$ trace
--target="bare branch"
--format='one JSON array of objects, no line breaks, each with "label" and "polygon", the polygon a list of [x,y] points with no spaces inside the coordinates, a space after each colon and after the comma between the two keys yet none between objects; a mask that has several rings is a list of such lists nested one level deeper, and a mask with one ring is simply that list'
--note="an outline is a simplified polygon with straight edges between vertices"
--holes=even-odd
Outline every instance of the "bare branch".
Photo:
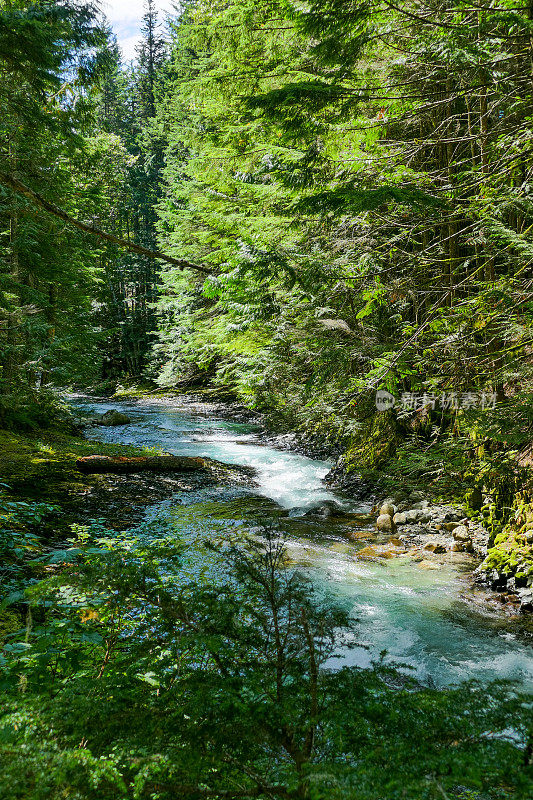
[{"label": "bare branch", "polygon": [[191,269],[207,274],[211,274],[211,270],[204,266],[182,259],[178,259],[159,251],[149,249],[106,232],[92,225],[87,224],[73,217],[62,209],[47,200],[13,176],[0,171],[0,182],[15,192],[22,195],[44,210],[83,232],[91,234],[120,247],[148,258],[165,261],[181,269]]}]

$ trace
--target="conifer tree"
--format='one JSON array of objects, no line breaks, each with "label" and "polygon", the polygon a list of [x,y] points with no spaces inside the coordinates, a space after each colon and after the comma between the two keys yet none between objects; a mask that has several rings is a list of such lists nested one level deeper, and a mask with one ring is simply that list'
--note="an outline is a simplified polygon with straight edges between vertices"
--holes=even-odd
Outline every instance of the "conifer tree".
[{"label": "conifer tree", "polygon": [[[290,424],[309,425],[310,417],[326,430],[364,430],[375,414],[373,394],[378,387],[401,393],[487,392],[505,403],[532,380],[527,350],[531,346],[529,265],[531,246],[530,157],[531,47],[529,10],[502,1],[478,10],[431,2],[379,5],[321,0],[304,6],[237,0],[223,4],[192,3],[173,29],[173,87],[165,102],[169,133],[165,172],[167,192],[159,207],[161,240],[176,256],[201,257],[217,274],[195,290],[173,270],[166,270],[160,305],[160,355],[163,381],[205,381],[288,416]],[[385,439],[412,435],[415,413],[387,416]],[[428,416],[427,433],[457,429],[457,407]],[[523,424],[519,442],[526,443],[529,422]]]},{"label": "conifer tree", "polygon": [[[83,198],[79,193],[83,153],[83,135],[90,121],[91,102],[90,89],[97,77],[98,59],[94,55],[106,35],[97,23],[94,6],[89,3],[16,0],[2,5],[0,12],[0,101],[3,111],[0,123],[0,172],[24,181],[53,200],[68,197],[70,209],[83,209]],[[97,266],[96,257],[89,253],[82,238],[67,232],[62,224],[42,217],[19,196],[4,187],[0,197],[3,256],[1,261],[0,316],[2,406],[0,410],[0,420],[15,417],[29,419],[26,408],[40,385],[46,384],[55,369],[60,382],[63,367],[76,362],[82,373],[92,361],[90,336],[82,343],[78,329],[88,321],[91,286]]]},{"label": "conifer tree", "polygon": [[[119,199],[120,206],[113,229],[118,236],[135,242],[151,250],[157,249],[155,207],[159,197],[159,185],[163,156],[163,137],[156,119],[156,95],[163,76],[165,60],[165,44],[154,3],[150,0],[147,5],[136,62],[130,68],[123,65],[117,52],[108,71],[99,102],[102,129],[117,135],[130,158]],[[152,306],[156,296],[158,270],[152,259],[139,255],[110,251],[106,260],[106,287],[99,317],[108,334],[104,348],[104,377],[113,380],[124,374],[138,377],[142,375],[154,325]]]}]

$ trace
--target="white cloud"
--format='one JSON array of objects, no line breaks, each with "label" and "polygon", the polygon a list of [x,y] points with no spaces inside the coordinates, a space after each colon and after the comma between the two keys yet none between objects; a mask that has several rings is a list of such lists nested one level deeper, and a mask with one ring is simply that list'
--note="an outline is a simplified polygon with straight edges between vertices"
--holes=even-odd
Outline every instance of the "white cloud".
[{"label": "white cloud", "polygon": [[136,48],[139,42],[139,36],[137,32],[136,34],[129,36],[123,34],[119,37],[117,33],[118,40],[121,50],[124,62],[127,62],[136,58]]},{"label": "white cloud", "polygon": [[[144,11],[144,0],[102,0],[102,10],[109,21],[116,35],[125,60],[127,61],[135,57],[135,49],[140,37],[139,33],[142,22],[142,18]],[[163,21],[167,12],[175,13],[176,0],[155,0],[155,4],[159,14],[159,19]]]}]

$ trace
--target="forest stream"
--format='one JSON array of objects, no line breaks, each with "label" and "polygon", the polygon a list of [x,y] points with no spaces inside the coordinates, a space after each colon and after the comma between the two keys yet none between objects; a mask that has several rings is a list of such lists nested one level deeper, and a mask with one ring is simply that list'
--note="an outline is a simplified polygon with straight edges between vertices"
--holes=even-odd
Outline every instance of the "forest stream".
[{"label": "forest stream", "polygon": [[0,0],[0,800],[533,800],[533,4],[260,0]]},{"label": "forest stream", "polygon": [[[74,403],[82,414],[100,414],[112,408],[127,414],[132,421],[128,426],[90,428],[86,436],[100,441],[148,447],[176,455],[201,456],[255,469],[255,486],[197,485],[147,507],[145,522],[153,531],[173,525],[187,544],[183,572],[208,574],[218,568],[216,554],[205,548],[206,538],[238,539],[247,534],[258,536],[271,526],[284,533],[289,560],[307,573],[319,593],[334,597],[357,621],[355,640],[349,647],[342,647],[330,666],[345,664],[367,666],[386,649],[388,660],[409,668],[421,680],[436,686],[450,685],[466,679],[513,679],[533,687],[533,646],[521,619],[491,608],[482,592],[472,587],[471,572],[474,563],[468,558],[444,559],[438,568],[428,569],[404,555],[377,561],[359,560],[356,553],[378,537],[368,503],[355,503],[342,493],[331,491],[322,482],[332,464],[263,443],[258,427],[220,417],[208,406],[173,400],[147,400],[103,403],[79,397]],[[324,516],[324,505],[335,513]]]}]

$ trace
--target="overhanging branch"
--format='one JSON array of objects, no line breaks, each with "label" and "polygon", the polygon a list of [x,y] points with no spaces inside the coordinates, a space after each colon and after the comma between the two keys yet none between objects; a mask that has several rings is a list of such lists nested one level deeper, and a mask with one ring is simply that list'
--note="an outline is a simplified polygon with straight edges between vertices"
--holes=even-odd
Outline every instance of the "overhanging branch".
[{"label": "overhanging branch", "polygon": [[111,243],[135,253],[153,259],[158,259],[174,265],[181,269],[191,269],[207,274],[211,274],[211,270],[204,266],[182,259],[177,259],[162,252],[149,249],[106,232],[92,225],[84,223],[70,215],[62,209],[47,200],[13,176],[0,171],[0,182],[15,192],[22,195],[41,208],[72,226],[86,233],[91,234]]}]

